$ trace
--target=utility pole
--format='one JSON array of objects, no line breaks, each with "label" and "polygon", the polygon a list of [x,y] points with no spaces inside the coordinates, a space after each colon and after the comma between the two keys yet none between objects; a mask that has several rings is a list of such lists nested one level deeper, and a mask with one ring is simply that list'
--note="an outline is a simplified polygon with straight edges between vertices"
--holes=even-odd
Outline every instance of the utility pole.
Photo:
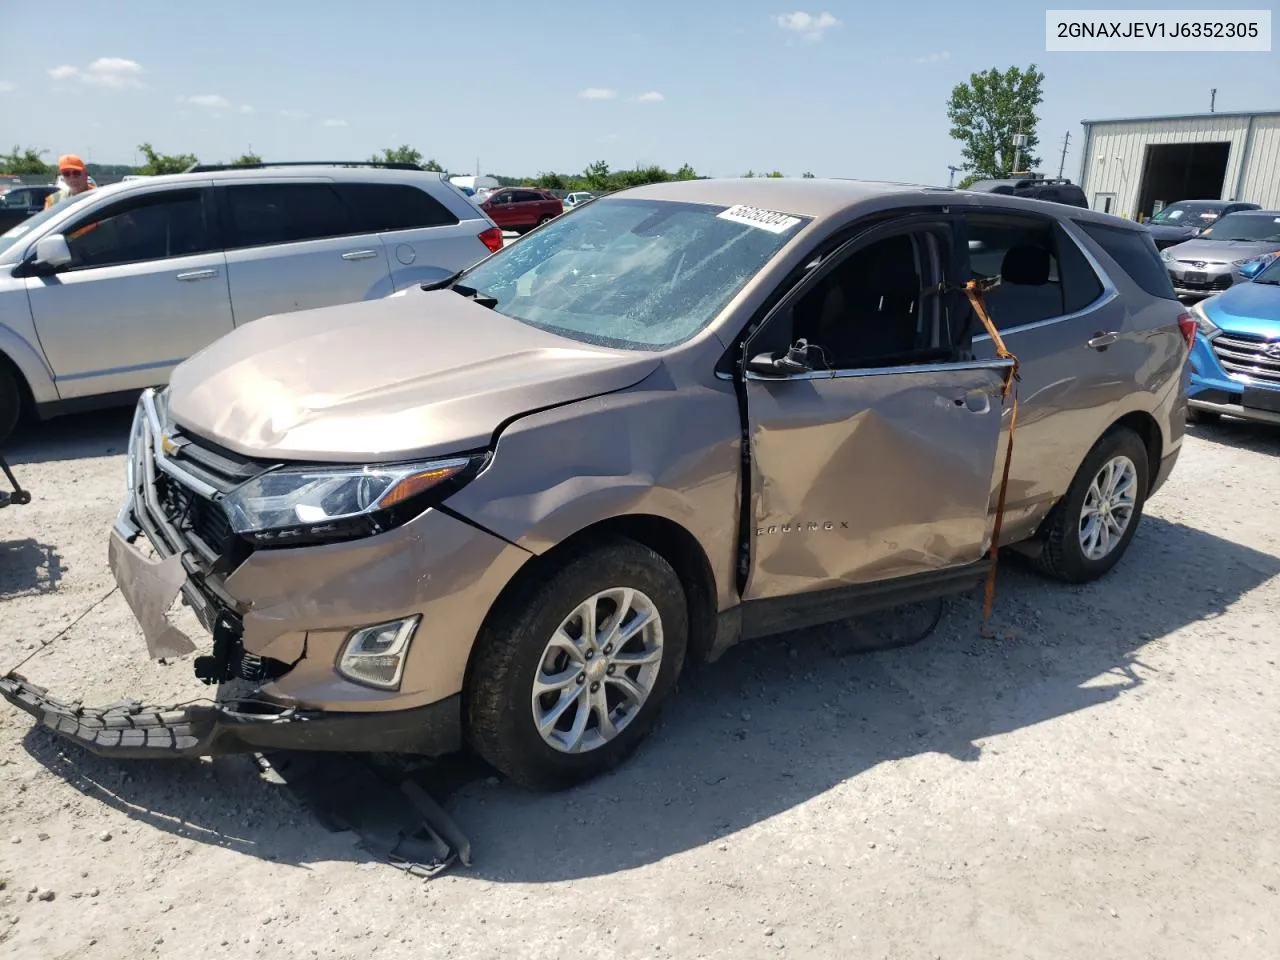
[{"label": "utility pole", "polygon": [[1062,149],[1058,174],[1058,179],[1062,178],[1065,165],[1065,160],[1067,153],[1071,134],[1069,130],[1065,136]]},{"label": "utility pole", "polygon": [[953,165],[948,165],[948,169],[950,174],[948,186],[953,188],[955,173],[963,169],[962,167]]},{"label": "utility pole", "polygon": [[1210,111],[1211,113],[1215,112],[1216,96],[1217,89],[1212,87],[1211,92],[1211,98]]}]

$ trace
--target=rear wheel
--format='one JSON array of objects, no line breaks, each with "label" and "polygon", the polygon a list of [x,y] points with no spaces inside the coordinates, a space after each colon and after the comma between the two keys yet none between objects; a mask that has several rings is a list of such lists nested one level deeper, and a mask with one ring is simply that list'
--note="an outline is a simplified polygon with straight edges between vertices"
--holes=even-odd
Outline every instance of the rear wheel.
[{"label": "rear wheel", "polygon": [[0,443],[9,438],[18,424],[22,411],[22,389],[16,373],[12,367],[4,358],[0,358]]},{"label": "rear wheel", "polygon": [[1063,498],[1055,507],[1046,523],[1043,548],[1034,564],[1044,574],[1066,582],[1083,583],[1097,579],[1111,570],[1125,553],[1139,524],[1149,484],[1148,454],[1144,443],[1134,431],[1119,426],[1105,435],[1087,455]]},{"label": "rear wheel", "polygon": [[516,783],[535,789],[560,789],[597,776],[624,760],[650,732],[665,701],[671,696],[683,664],[688,630],[686,598],[676,572],[659,554],[633,541],[618,538],[580,554],[546,576],[529,581],[502,602],[481,633],[468,681],[466,718],[469,741],[484,759]]},{"label": "rear wheel", "polygon": [[554,217],[550,215],[545,215],[538,220],[538,227],[554,219]]}]

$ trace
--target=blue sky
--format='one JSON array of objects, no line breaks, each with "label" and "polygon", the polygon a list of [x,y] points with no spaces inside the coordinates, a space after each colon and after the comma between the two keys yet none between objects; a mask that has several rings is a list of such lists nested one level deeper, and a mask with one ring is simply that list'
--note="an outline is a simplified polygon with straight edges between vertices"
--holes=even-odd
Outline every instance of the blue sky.
[{"label": "blue sky", "polygon": [[[599,158],[616,168],[651,163],[725,176],[776,168],[785,172],[945,183],[960,146],[949,138],[944,106],[952,86],[976,70],[1036,63],[1047,75],[1040,133],[1044,168],[1056,172],[1061,137],[1071,130],[1067,175],[1078,175],[1080,119],[1207,110],[1212,86],[1220,111],[1280,108],[1280,55],[1273,53],[1046,53],[1043,5],[1019,3],[833,2],[818,6],[754,0],[582,4],[537,0],[449,3],[228,0],[199,5],[138,1],[93,3],[64,14],[87,22],[60,28],[57,5],[35,15],[39,30],[5,30],[0,45],[0,141],[73,152],[100,162],[133,162],[136,144],[147,140],[164,152],[196,152],[205,161],[226,160],[250,148],[269,159],[360,159],[383,147],[408,142],[453,170],[521,175],[545,170],[578,171]],[[1055,3],[1054,8],[1102,6]]]}]

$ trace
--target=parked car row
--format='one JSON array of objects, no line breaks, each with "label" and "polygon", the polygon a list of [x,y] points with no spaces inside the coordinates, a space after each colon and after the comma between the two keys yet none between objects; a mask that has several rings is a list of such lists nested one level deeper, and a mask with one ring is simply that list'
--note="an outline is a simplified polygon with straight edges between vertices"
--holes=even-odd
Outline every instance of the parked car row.
[{"label": "parked car row", "polygon": [[[130,431],[125,500],[109,541],[110,565],[155,657],[195,647],[162,613],[180,591],[213,639],[191,667],[218,699],[175,708],[71,709],[15,674],[0,679],[0,695],[105,755],[166,757],[291,747],[442,754],[468,744],[517,783],[560,788],[611,769],[649,734],[688,662],[715,659],[735,642],[971,588],[990,572],[997,484],[1020,405],[1001,534],[1050,577],[1081,584],[1105,575],[1126,553],[1148,500],[1168,478],[1182,449],[1188,351],[1196,331],[1145,228],[1088,209],[998,194],[840,180],[693,180],[636,187],[594,200],[450,276],[400,278],[397,270],[435,256],[404,231],[446,231],[472,261],[484,227],[469,199],[421,175],[256,171],[156,180],[86,200],[28,228],[28,239],[0,258],[38,312],[24,318],[12,296],[0,307],[26,324],[49,324],[59,291],[83,289],[55,323],[59,391],[97,376],[83,331],[118,330],[117,343],[94,342],[124,379],[123,351],[154,350],[146,376],[169,384],[143,393]],[[383,298],[302,310],[313,286],[335,282],[351,268],[397,293]],[[388,186],[418,189],[446,224],[404,223],[404,205],[382,203]],[[225,298],[199,327],[203,350],[179,340],[187,317],[207,318],[182,297]]]},{"label": "parked car row", "polygon": [[1228,213],[1199,228],[1194,237],[1165,247],[1161,252],[1176,292],[1184,299],[1200,299],[1228,289],[1234,284],[1255,277],[1280,254],[1280,210],[1262,210],[1255,207]]}]

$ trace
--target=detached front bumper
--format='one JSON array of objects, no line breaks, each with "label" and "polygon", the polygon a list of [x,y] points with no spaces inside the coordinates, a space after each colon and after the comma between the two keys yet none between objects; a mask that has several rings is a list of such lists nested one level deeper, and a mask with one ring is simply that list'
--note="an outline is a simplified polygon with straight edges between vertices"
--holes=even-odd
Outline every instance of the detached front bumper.
[{"label": "detached front bumper", "polygon": [[0,696],[37,719],[44,726],[97,755],[119,759],[195,758],[280,749],[346,752],[380,752],[443,755],[456,750],[461,741],[461,708],[459,696],[411,710],[370,713],[345,713],[284,707],[259,700],[188,704],[161,707],[126,701],[95,708],[57,699],[15,672],[0,679]]}]

